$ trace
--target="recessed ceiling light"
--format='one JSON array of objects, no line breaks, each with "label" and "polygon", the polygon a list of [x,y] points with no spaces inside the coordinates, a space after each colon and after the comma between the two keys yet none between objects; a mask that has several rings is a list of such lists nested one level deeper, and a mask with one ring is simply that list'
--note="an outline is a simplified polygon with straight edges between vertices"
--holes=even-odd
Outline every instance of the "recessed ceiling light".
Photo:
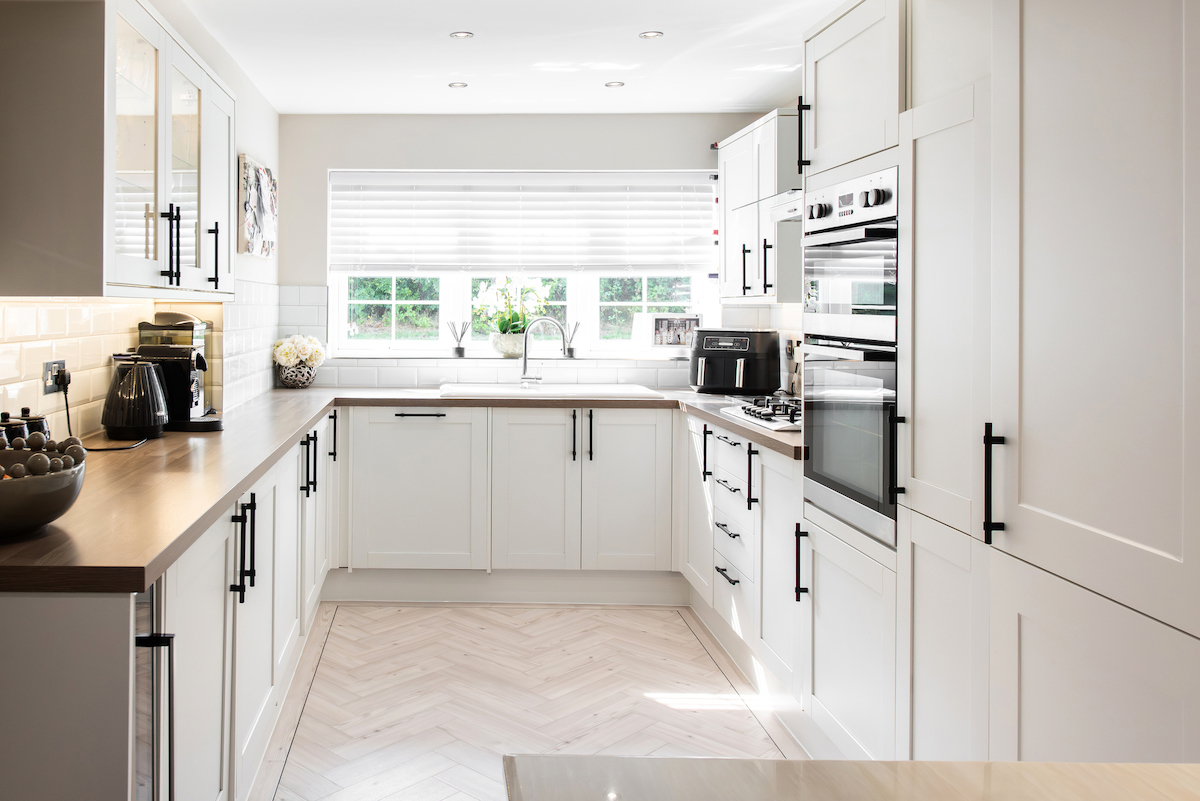
[{"label": "recessed ceiling light", "polygon": [[625,86],[624,82],[616,81],[608,82],[604,85],[611,88],[620,87]]},{"label": "recessed ceiling light", "polygon": [[639,37],[646,39],[661,38],[664,34],[660,31],[646,31],[639,34]]},{"label": "recessed ceiling light", "polygon": [[448,84],[449,88],[466,88],[469,84],[462,82],[453,82]]},{"label": "recessed ceiling light", "polygon": [[464,31],[451,32],[450,37],[452,38],[459,39],[463,39],[472,38],[474,34],[472,32]]}]

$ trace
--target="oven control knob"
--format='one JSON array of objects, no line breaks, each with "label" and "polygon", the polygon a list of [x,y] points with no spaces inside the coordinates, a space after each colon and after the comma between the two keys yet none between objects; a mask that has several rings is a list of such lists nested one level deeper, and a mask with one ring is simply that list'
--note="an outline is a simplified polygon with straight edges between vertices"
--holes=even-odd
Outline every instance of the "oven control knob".
[{"label": "oven control knob", "polygon": [[858,194],[858,204],[860,207],[867,208],[873,205],[872,201],[872,197],[874,190],[867,191],[863,191]]},{"label": "oven control knob", "polygon": [[826,216],[831,212],[831,208],[829,204],[817,203],[811,206],[811,218],[822,218]]},{"label": "oven control knob", "polygon": [[811,204],[807,206],[807,219],[815,219],[815,210],[814,205]]}]

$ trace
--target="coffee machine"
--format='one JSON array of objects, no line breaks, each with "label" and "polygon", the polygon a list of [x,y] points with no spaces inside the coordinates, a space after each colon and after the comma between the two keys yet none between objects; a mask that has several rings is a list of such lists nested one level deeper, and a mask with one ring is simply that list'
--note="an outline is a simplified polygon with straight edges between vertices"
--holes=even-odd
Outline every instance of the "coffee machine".
[{"label": "coffee machine", "polygon": [[210,407],[211,383],[206,350],[211,342],[207,336],[209,324],[192,315],[181,312],[156,312],[153,322],[139,324],[139,345],[132,350],[143,360],[160,365],[170,421],[165,426],[167,430],[190,431],[218,431],[222,429],[221,417]]}]

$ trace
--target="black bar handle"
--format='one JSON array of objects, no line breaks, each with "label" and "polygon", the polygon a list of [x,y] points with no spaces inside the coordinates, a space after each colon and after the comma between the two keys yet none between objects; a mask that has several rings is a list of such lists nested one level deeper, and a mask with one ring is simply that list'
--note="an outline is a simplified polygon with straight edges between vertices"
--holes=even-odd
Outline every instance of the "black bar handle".
[{"label": "black bar handle", "polygon": [[245,580],[247,576],[246,561],[247,516],[245,512],[245,505],[242,504],[242,513],[231,517],[231,521],[239,525],[239,559],[237,584],[231,584],[229,588],[231,592],[237,592],[239,596],[239,603],[244,603],[245,599],[246,585]]},{"label": "black bar handle", "polygon": [[304,450],[304,474],[299,489],[304,492],[306,498],[311,496],[310,462],[309,455],[311,439],[311,435],[308,435],[298,443]]},{"label": "black bar handle", "polygon": [[207,230],[207,233],[214,235],[214,275],[206,279],[210,282],[214,283],[214,289],[219,289],[219,268],[220,264],[219,253],[219,221],[213,223],[213,228]]},{"label": "black bar handle", "polygon": [[706,481],[709,476],[713,475],[712,471],[707,471],[707,438],[715,433],[703,424],[702,445],[702,481]]},{"label": "black bar handle", "polygon": [[906,493],[906,488],[898,485],[899,471],[898,448],[898,424],[906,422],[906,418],[897,416],[895,406],[889,406],[888,411],[891,454],[891,479],[889,483],[889,502],[893,507],[897,504],[898,496]]},{"label": "black bar handle", "polygon": [[801,586],[801,561],[802,557],[801,544],[801,538],[808,537],[808,532],[801,529],[801,524],[797,523],[795,528],[796,546],[796,582],[795,593],[797,602],[802,600],[801,595],[809,593],[809,589]]},{"label": "black bar handle", "polygon": [[742,249],[742,280],[743,284],[742,288],[744,296],[751,288],[747,283],[747,256],[752,251],[743,244]]},{"label": "black bar handle", "polygon": [[175,273],[174,256],[175,252],[174,247],[174,220],[175,210],[173,202],[166,212],[160,212],[160,216],[166,219],[168,223],[167,227],[168,239],[167,247],[168,263],[168,269],[164,271],[160,271],[160,275],[168,278],[168,284],[173,286]]},{"label": "black bar handle", "polygon": [[728,574],[727,569],[720,567],[715,567],[715,570],[719,573],[732,585],[736,585],[740,583],[740,580],[732,579]]},{"label": "black bar handle", "polygon": [[774,284],[768,282],[767,250],[773,249],[773,245],[769,243],[768,239],[764,238],[762,246],[763,250],[763,280],[764,294],[766,294],[766,290],[774,287]]},{"label": "black bar handle", "polygon": [[1001,522],[994,522],[992,518],[993,514],[993,463],[992,446],[1006,444],[1006,437],[993,435],[993,424],[989,422],[985,424],[985,431],[983,442],[985,446],[984,453],[984,513],[983,527],[985,544],[992,545],[992,532],[1005,530],[1005,524]]},{"label": "black bar handle", "polygon": [[804,103],[803,96],[798,96],[798,161],[797,161],[798,173],[803,176],[805,167],[810,165],[811,161],[804,158],[804,112],[811,110],[811,105]]},{"label": "black bar handle", "polygon": [[572,447],[571,452],[573,461],[576,461],[577,457],[576,432],[577,420],[577,410],[573,409],[572,412]]},{"label": "black bar handle", "polygon": [[249,527],[249,569],[244,573],[249,579],[249,586],[255,586],[256,570],[256,512],[257,506],[255,493],[251,492],[249,504],[241,504],[243,515],[249,513],[248,523]]},{"label": "black bar handle", "polygon": [[395,413],[394,417],[405,418],[411,417],[416,418],[439,418],[446,417],[447,413]]},{"label": "black bar handle", "polygon": [[182,274],[181,269],[182,264],[181,251],[182,227],[182,205],[175,208],[175,222],[176,226],[175,243],[175,286],[181,286],[181,278]]},{"label": "black bar handle", "polygon": [[313,493],[317,492],[318,460],[318,434],[315,429],[311,435],[311,446],[309,449],[312,459],[311,478],[309,484]]},{"label": "black bar handle", "polygon": [[171,633],[155,633],[135,636],[135,647],[158,648],[165,647],[167,651],[168,670],[167,685],[168,741],[167,765],[168,769],[168,801],[174,801],[175,795],[175,753],[174,678],[175,674],[173,645],[175,634]]},{"label": "black bar handle", "polygon": [[725,480],[723,479],[714,479],[717,483],[732,493],[740,494],[742,491],[738,488],[734,487]]},{"label": "black bar handle", "polygon": [[732,532],[725,523],[716,522],[715,525],[716,527],[725,533],[731,538],[740,538],[740,534]]},{"label": "black bar handle", "polygon": [[593,418],[594,414],[593,410],[588,410],[589,430],[589,460],[594,460],[594,422]]},{"label": "black bar handle", "polygon": [[337,435],[338,413],[338,409],[333,409],[329,417],[332,421],[332,436],[331,445],[332,449],[328,454],[336,463],[337,459]]},{"label": "black bar handle", "polygon": [[752,480],[753,474],[753,457],[759,454],[759,451],[754,449],[753,446],[748,444],[747,449],[747,509],[751,511],[754,503],[758,503],[759,499],[753,497],[753,484]]},{"label": "black bar handle", "polygon": [[723,435],[715,435],[716,439],[724,442],[734,447],[741,447],[743,443],[733,440],[730,438]]}]

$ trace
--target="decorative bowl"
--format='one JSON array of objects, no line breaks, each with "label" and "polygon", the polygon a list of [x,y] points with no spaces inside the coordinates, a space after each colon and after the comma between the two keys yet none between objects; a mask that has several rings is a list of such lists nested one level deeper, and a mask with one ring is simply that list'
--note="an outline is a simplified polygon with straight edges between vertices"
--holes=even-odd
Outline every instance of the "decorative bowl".
[{"label": "decorative bowl", "polygon": [[[85,475],[86,461],[82,461],[69,468],[40,475],[26,475],[20,478],[6,477],[0,480],[0,538],[18,537],[37,532],[67,512],[79,495]],[[0,451],[0,464],[7,474],[9,468],[18,463],[24,465],[32,455],[39,451],[6,449]]]},{"label": "decorative bowl", "polygon": [[494,350],[500,355],[505,358],[518,358],[522,357],[524,342],[524,334],[505,334],[493,331],[490,335],[490,343]]},{"label": "decorative bowl", "polygon": [[290,367],[277,365],[279,381],[285,388],[302,389],[311,386],[316,376],[316,368],[301,364]]}]

